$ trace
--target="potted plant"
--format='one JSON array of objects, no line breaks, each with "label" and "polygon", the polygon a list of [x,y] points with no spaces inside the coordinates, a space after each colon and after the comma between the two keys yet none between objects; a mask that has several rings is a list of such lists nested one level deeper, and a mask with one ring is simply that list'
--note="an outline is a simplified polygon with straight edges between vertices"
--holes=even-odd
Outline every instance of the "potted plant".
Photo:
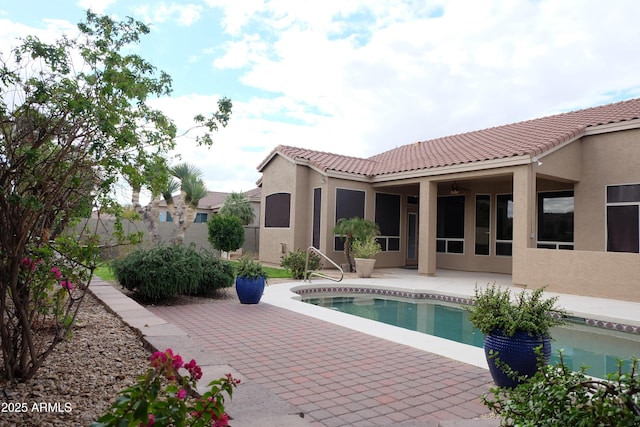
[{"label": "potted plant", "polygon": [[381,252],[381,247],[374,236],[370,235],[363,240],[357,239],[353,241],[352,246],[356,269],[358,277],[366,278],[371,276],[376,262],[375,255]]},{"label": "potted plant", "polygon": [[235,267],[236,273],[236,292],[241,303],[246,304],[258,304],[263,293],[267,276],[261,263],[246,256],[241,257]]},{"label": "potted plant", "polygon": [[533,376],[539,368],[537,348],[541,346],[541,351],[545,364],[549,363],[551,353],[550,334],[551,328],[565,323],[566,312],[556,306],[557,297],[545,298],[543,294],[544,288],[528,291],[524,290],[513,297],[509,288],[503,289],[494,284],[483,289],[476,287],[474,303],[468,309],[470,322],[485,335],[484,350],[494,382],[501,387],[513,388],[525,378]]},{"label": "potted plant", "polygon": [[340,218],[333,229],[333,234],[340,236],[344,239],[344,250],[345,256],[348,266],[350,272],[356,270],[352,245],[355,240],[366,240],[370,236],[375,236],[379,234],[379,229],[376,223],[360,217],[354,217],[350,218]]}]

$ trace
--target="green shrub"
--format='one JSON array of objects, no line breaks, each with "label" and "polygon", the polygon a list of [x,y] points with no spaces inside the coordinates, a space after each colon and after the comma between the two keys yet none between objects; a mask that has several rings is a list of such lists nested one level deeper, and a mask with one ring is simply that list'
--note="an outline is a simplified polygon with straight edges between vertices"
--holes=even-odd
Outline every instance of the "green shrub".
[{"label": "green shrub", "polygon": [[575,372],[565,365],[561,353],[560,360],[555,366],[551,365],[543,366],[535,375],[513,389],[497,387],[492,389],[490,394],[483,396],[483,403],[501,417],[503,426],[539,427],[564,426],[614,426],[619,427],[640,425],[640,379],[637,372],[638,360],[634,359],[626,373],[623,361],[618,360],[618,371],[607,375],[606,381],[585,376],[584,369],[579,372]]},{"label": "green shrub", "polygon": [[[290,252],[286,255],[281,257],[281,267],[282,267],[290,271],[294,279],[303,279],[304,275],[306,259],[306,252],[299,249]],[[318,255],[312,252],[309,257],[309,270],[316,270],[320,268],[321,261]]]},{"label": "green shrub", "polygon": [[207,221],[208,231],[208,237],[209,241],[214,248],[221,251],[230,252],[238,249],[242,247],[245,237],[245,231],[241,219],[234,215],[226,215],[218,214],[213,216]]},{"label": "green shrub", "polygon": [[148,250],[138,249],[127,256],[113,261],[112,266],[115,277],[124,288],[133,291],[146,301],[158,301],[180,295],[209,294],[222,287],[230,286],[234,280],[230,265],[219,260],[215,260],[215,255],[205,251],[196,251],[193,246],[173,245],[171,246],[159,246]]},{"label": "green shrub", "polygon": [[266,278],[267,276],[261,263],[258,261],[252,259],[247,255],[241,257],[235,265],[235,272],[238,277],[242,277],[252,279],[256,279],[262,277]]},{"label": "green shrub", "polygon": [[222,260],[209,251],[201,251],[202,258],[203,262],[202,267],[202,277],[196,292],[197,295],[206,296],[214,295],[218,290],[232,286],[234,282],[234,271],[232,266],[229,262]]}]

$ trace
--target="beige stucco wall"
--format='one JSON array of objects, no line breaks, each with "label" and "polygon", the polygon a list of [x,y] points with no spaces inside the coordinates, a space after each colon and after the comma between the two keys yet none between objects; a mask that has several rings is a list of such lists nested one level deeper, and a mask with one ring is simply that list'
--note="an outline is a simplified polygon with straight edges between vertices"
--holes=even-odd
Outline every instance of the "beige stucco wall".
[{"label": "beige stucco wall", "polygon": [[[296,187],[296,165],[281,156],[275,156],[265,168],[263,172],[263,180],[261,196],[262,206],[265,207],[265,197],[271,194],[283,192],[286,193],[291,193],[291,205],[296,207],[296,196],[294,191]],[[259,256],[261,261],[278,264],[283,253],[283,247],[287,250],[291,250],[294,245],[294,239],[295,215],[291,215],[290,228],[284,228],[264,227],[265,221],[265,209],[261,209],[260,220],[261,232],[259,246]]]},{"label": "beige stucco wall", "polygon": [[522,276],[526,285],[531,288],[546,286],[549,291],[555,292],[640,302],[640,287],[637,282],[640,275],[640,268],[639,255],[631,253],[614,253],[591,251],[557,251],[531,248],[526,250],[523,255],[526,262],[522,264]]},{"label": "beige stucco wall", "polygon": [[581,141],[582,149],[583,171],[581,179],[575,186],[575,248],[579,250],[600,251],[606,251],[606,186],[610,184],[623,184],[640,183],[640,130],[627,131],[586,137]]}]

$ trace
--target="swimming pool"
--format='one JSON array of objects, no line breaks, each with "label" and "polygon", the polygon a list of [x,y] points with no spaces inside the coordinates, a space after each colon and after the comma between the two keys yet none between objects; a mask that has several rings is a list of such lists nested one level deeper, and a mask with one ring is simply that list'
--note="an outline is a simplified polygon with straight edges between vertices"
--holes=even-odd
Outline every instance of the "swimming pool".
[{"label": "swimming pool", "polygon": [[[433,298],[417,298],[413,295],[393,294],[383,291],[383,295],[363,292],[326,293],[321,290],[308,289],[302,292],[302,301],[330,309],[414,331],[481,348],[485,337],[478,331],[474,331],[463,305],[470,303],[469,299],[439,295],[425,295]],[[585,319],[569,319],[570,323],[566,326],[552,329],[553,363],[559,358],[557,350],[562,349],[565,363],[573,369],[578,370],[582,366],[589,366],[586,372],[590,375],[602,378],[617,369],[617,360],[622,359],[628,362],[632,357],[640,357],[640,332],[638,328],[613,325],[614,329],[601,328],[588,325],[598,322]]]}]

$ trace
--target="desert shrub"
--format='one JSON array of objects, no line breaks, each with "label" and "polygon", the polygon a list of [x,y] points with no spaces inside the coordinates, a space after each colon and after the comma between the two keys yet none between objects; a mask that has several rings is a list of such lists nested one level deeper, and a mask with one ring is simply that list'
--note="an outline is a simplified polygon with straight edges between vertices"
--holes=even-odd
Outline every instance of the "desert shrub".
[{"label": "desert shrub", "polygon": [[201,251],[202,261],[202,276],[196,292],[197,295],[206,296],[210,296],[216,293],[218,290],[232,286],[234,282],[234,273],[232,264],[219,258],[209,251]]},{"label": "desert shrub", "polygon": [[638,360],[634,359],[629,366],[624,366],[629,362],[618,361],[618,370],[610,374],[604,380],[588,377],[583,370],[576,372],[567,367],[560,353],[560,361],[555,365],[542,366],[535,375],[513,389],[499,387],[491,389],[491,393],[483,396],[483,403],[502,418],[502,425],[507,426],[537,427],[554,426],[615,426],[619,427],[640,425],[640,380],[636,371],[638,367]]},{"label": "desert shrub", "polygon": [[[281,257],[281,267],[282,267],[290,271],[294,279],[303,279],[304,275],[306,259],[306,252],[299,249],[290,252],[286,255]],[[316,270],[320,268],[321,261],[318,255],[312,252],[309,256],[309,270]]]},{"label": "desert shrub", "polygon": [[123,287],[136,293],[145,301],[156,301],[170,298],[177,295],[209,294],[222,287],[231,286],[233,279],[233,273],[230,266],[220,260],[216,260],[215,256],[209,252],[198,251],[192,246],[173,245],[169,246],[160,246],[147,250],[140,249],[123,258],[112,261],[112,267],[116,278]]}]

